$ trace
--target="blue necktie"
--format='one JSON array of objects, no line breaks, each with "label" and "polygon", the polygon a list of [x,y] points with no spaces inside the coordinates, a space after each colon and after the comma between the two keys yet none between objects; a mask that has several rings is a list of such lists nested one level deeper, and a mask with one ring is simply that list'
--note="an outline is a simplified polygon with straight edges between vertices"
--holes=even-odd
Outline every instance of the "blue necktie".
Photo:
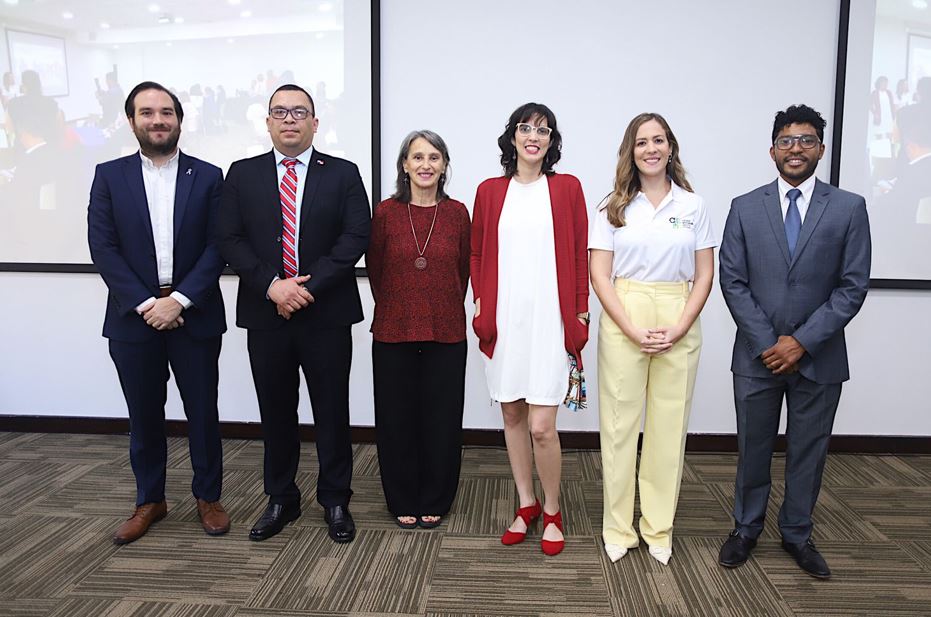
[{"label": "blue necktie", "polygon": [[802,194],[799,189],[793,188],[786,193],[789,199],[789,203],[784,222],[786,235],[790,257],[793,256],[801,229],[802,222],[797,204],[797,200]]}]

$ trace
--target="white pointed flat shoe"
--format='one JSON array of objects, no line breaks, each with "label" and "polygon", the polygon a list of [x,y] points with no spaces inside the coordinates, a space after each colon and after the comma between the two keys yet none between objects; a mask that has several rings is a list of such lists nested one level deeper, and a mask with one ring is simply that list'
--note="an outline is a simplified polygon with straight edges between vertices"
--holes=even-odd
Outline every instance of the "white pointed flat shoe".
[{"label": "white pointed flat shoe", "polygon": [[667,547],[651,546],[649,549],[649,554],[655,559],[665,566],[668,564],[672,554],[672,549]]},{"label": "white pointed flat shoe", "polygon": [[611,562],[614,563],[618,561],[626,555],[629,549],[618,545],[612,544],[605,544],[604,549]]}]

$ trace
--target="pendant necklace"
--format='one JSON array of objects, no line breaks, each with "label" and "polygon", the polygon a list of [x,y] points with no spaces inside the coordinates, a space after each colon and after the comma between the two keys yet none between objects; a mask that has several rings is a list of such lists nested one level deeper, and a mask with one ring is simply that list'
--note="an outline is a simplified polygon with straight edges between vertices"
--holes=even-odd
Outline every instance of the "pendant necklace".
[{"label": "pendant necklace", "polygon": [[414,261],[414,267],[418,270],[425,270],[427,266],[427,261],[424,255],[432,235],[438,211],[438,202],[435,206],[434,216],[422,250],[421,250],[412,219],[410,203],[408,202],[408,209],[409,219],[411,226],[412,233],[418,253],[418,257]]}]

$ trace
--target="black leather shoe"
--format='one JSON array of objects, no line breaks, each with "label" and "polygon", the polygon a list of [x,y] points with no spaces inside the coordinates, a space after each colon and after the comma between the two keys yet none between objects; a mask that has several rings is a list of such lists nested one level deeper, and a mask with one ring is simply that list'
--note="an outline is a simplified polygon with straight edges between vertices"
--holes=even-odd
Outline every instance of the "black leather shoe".
[{"label": "black leather shoe", "polygon": [[299,503],[285,504],[275,504],[269,503],[265,510],[261,516],[250,531],[249,535],[249,539],[255,541],[260,541],[265,540],[274,536],[281,532],[285,525],[293,521],[299,517],[301,512]]},{"label": "black leather shoe", "polygon": [[732,568],[738,567],[746,562],[752,550],[757,545],[757,540],[743,536],[735,529],[730,533],[728,538],[722,546],[719,553],[719,564],[725,567]]},{"label": "black leather shoe", "polygon": [[324,510],[324,519],[328,526],[328,535],[334,542],[341,543],[347,543],[352,541],[355,536],[355,524],[348,506],[341,506],[326,507]]},{"label": "black leather shoe", "polygon": [[802,570],[811,576],[820,579],[826,579],[830,578],[831,573],[829,568],[824,559],[815,547],[810,538],[805,542],[796,544],[782,540],[782,548],[791,555]]}]

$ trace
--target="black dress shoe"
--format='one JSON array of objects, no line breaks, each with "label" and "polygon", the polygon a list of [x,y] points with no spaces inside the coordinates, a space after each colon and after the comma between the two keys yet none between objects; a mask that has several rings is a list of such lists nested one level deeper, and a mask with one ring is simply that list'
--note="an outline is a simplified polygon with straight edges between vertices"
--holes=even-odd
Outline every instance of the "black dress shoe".
[{"label": "black dress shoe", "polygon": [[352,541],[355,536],[355,525],[351,514],[347,506],[341,506],[326,507],[324,510],[324,519],[328,526],[328,535],[334,542],[341,543],[347,543]]},{"label": "black dress shoe", "polygon": [[281,532],[285,525],[293,521],[299,517],[301,512],[299,503],[285,504],[277,504],[269,503],[265,510],[253,527],[249,534],[249,539],[255,541],[260,541],[265,540],[274,536]]},{"label": "black dress shoe", "polygon": [[831,572],[826,562],[809,537],[807,541],[796,544],[782,540],[782,546],[785,551],[792,555],[801,569],[811,576],[820,579],[826,579],[830,578]]},{"label": "black dress shoe", "polygon": [[719,553],[719,564],[725,567],[734,568],[739,566],[746,562],[752,550],[757,545],[757,540],[743,536],[735,529],[730,533],[728,538],[722,546]]}]

